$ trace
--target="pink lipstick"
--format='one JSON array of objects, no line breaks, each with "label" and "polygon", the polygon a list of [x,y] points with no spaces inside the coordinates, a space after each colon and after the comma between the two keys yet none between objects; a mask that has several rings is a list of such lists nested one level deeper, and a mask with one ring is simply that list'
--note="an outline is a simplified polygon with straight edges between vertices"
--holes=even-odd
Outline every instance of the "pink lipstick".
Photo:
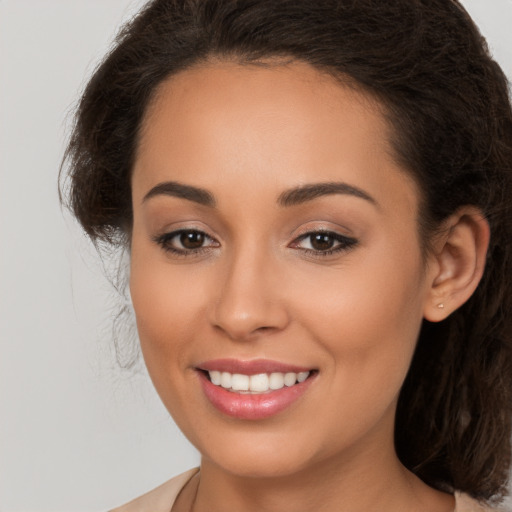
[{"label": "pink lipstick", "polygon": [[258,420],[270,417],[286,409],[298,400],[308,389],[318,372],[314,369],[263,359],[247,361],[231,359],[219,359],[200,363],[197,368],[203,391],[211,403],[221,412],[234,418],[248,420]]}]

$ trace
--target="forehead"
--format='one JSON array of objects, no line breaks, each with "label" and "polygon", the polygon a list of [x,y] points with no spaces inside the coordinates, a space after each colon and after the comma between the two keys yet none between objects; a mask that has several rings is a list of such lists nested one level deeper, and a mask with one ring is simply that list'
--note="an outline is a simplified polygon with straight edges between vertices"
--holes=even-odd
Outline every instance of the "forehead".
[{"label": "forehead", "polygon": [[175,179],[205,187],[215,187],[219,179],[225,178],[234,185],[241,176],[246,182],[247,174],[258,177],[258,185],[271,175],[274,184],[284,188],[314,181],[337,181],[346,178],[355,185],[374,180],[373,188],[380,187],[376,175],[387,181],[401,179],[410,187],[413,182],[394,160],[390,142],[391,130],[383,114],[383,108],[374,98],[358,89],[349,81],[338,80],[304,63],[245,65],[227,62],[217,62],[197,66],[174,75],[160,84],[143,120],[133,178],[134,188],[146,189],[160,181]]},{"label": "forehead", "polygon": [[[195,130],[197,134],[197,120],[211,124],[205,128],[216,128],[215,119],[225,128],[224,122],[230,120],[234,122],[241,121],[245,124],[269,121],[274,123],[283,122],[289,128],[291,123],[299,128],[310,127],[310,131],[320,131],[342,112],[346,116],[351,115],[362,135],[370,135],[364,132],[367,127],[383,136],[368,138],[368,143],[387,143],[387,134],[389,127],[382,114],[384,109],[379,102],[363,91],[348,77],[335,78],[305,63],[299,62],[280,63],[239,64],[232,62],[217,61],[198,65],[173,75],[158,86],[147,109],[142,123],[140,142],[145,144],[148,133],[153,138],[158,128],[170,128],[169,122],[188,121],[196,123]],[[360,122],[364,116],[366,122]],[[274,125],[274,131],[279,127]]]}]

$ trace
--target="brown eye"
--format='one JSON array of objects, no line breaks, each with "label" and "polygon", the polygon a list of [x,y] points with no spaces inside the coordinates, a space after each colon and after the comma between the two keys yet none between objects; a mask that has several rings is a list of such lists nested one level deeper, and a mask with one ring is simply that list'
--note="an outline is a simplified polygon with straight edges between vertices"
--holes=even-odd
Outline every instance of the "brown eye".
[{"label": "brown eye", "polygon": [[203,246],[206,238],[204,233],[196,231],[189,231],[187,232],[182,232],[179,239],[181,244],[183,248],[192,250],[200,248]]},{"label": "brown eye", "polygon": [[345,236],[335,232],[325,231],[307,232],[292,243],[292,247],[300,249],[305,253],[314,256],[328,256],[348,250],[357,245],[358,241],[353,238]]},{"label": "brown eye", "polygon": [[159,245],[165,251],[177,256],[197,255],[202,252],[219,247],[219,243],[204,232],[193,229],[184,229],[166,233],[153,237],[153,241]]},{"label": "brown eye", "polygon": [[330,234],[322,233],[317,233],[310,236],[310,241],[311,247],[315,250],[320,251],[324,251],[332,249],[335,243],[335,239]]}]

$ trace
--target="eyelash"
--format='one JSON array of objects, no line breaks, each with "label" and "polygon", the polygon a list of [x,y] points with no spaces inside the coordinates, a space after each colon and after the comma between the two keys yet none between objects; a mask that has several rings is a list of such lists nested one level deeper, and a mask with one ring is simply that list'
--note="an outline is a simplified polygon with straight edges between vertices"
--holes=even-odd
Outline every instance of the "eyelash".
[{"label": "eyelash", "polygon": [[307,255],[315,257],[324,257],[343,252],[348,250],[356,246],[358,242],[356,239],[342,235],[338,233],[326,230],[316,230],[314,231],[309,231],[301,235],[292,243],[292,247],[296,247],[298,243],[311,238],[316,235],[321,235],[329,238],[333,241],[338,242],[338,245],[330,249],[324,251],[304,248],[300,249]]},{"label": "eyelash", "polygon": [[172,240],[184,234],[195,234],[204,236],[205,240],[213,241],[217,243],[213,238],[209,236],[203,231],[195,229],[181,229],[153,237],[153,241],[162,247],[165,252],[171,253],[175,256],[180,257],[188,257],[198,255],[207,251],[212,246],[201,247],[194,249],[181,249],[172,246]]},{"label": "eyelash", "polygon": [[[349,250],[359,243],[356,239],[339,234],[335,232],[324,230],[307,231],[295,239],[292,243],[291,247],[298,248],[309,256],[317,257],[321,258]],[[166,252],[171,253],[175,256],[180,257],[189,257],[201,254],[213,247],[218,247],[218,245],[203,246],[195,249],[181,249],[172,246],[172,240],[184,234],[192,234],[204,236],[205,241],[208,240],[218,244],[215,240],[203,231],[194,229],[181,229],[153,237],[153,241],[159,245]],[[324,251],[306,248],[299,248],[298,244],[303,241],[316,235],[323,235],[338,243],[335,247]]]}]

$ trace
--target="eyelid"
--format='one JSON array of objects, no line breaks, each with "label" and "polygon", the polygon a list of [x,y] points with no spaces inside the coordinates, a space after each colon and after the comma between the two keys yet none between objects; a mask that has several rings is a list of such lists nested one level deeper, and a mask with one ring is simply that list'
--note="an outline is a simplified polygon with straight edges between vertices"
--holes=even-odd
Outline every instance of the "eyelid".
[{"label": "eyelid", "polygon": [[316,221],[312,220],[303,223],[299,228],[294,230],[291,234],[295,232],[295,237],[299,237],[306,234],[321,232],[322,233],[332,233],[336,235],[352,238],[354,237],[353,230],[343,224],[329,220]]},{"label": "eyelid", "polygon": [[[207,232],[205,229],[201,229],[194,226],[186,227],[173,229],[151,237],[152,241],[161,247],[163,251],[169,253],[174,257],[189,257],[207,253],[221,246],[218,240]],[[298,250],[313,257],[323,257],[347,251],[351,249],[358,244],[358,240],[353,237],[342,234],[334,230],[323,227],[315,228],[310,226],[309,229],[303,229],[301,233],[296,235],[288,247]],[[171,242],[184,233],[192,233],[204,235],[204,242],[208,244],[194,248],[178,247]],[[330,238],[335,241],[333,247],[325,249],[319,249],[304,247],[300,247],[301,242],[318,234],[321,234]]]},{"label": "eyelid", "polygon": [[[199,229],[195,227],[183,227],[162,233],[151,237],[152,241],[159,245],[164,251],[175,257],[186,257],[195,256],[207,252],[212,248],[216,248],[220,246],[219,242],[212,236],[207,233],[204,229]],[[205,239],[215,242],[207,246],[198,247],[194,249],[190,249],[174,247],[170,244],[171,241],[183,233],[196,233],[204,235]]]},{"label": "eyelid", "polygon": [[[331,229],[320,228],[316,229],[311,229],[310,229],[297,236],[290,245],[290,247],[300,250],[310,256],[322,258],[323,257],[339,253],[345,252],[355,247],[359,242],[356,238],[339,233]],[[321,234],[329,236],[338,242],[339,244],[330,249],[324,250],[320,250],[298,247],[299,243],[316,234]]]}]

